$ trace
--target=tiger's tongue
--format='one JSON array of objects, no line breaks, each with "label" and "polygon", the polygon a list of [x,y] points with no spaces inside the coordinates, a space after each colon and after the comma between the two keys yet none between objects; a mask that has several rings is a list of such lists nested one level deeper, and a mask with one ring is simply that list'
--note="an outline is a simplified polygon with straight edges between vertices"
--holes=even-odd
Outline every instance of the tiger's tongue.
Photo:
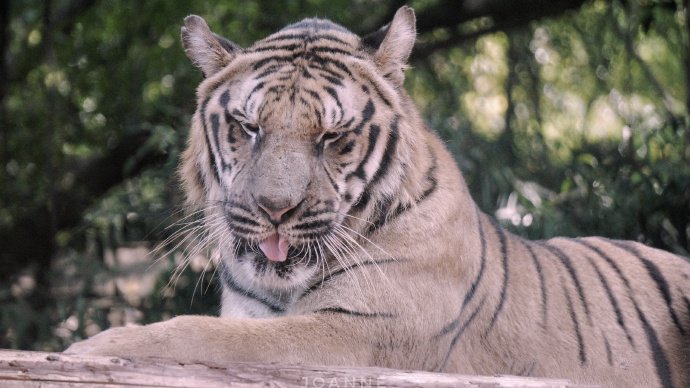
[{"label": "tiger's tongue", "polygon": [[279,235],[278,233],[274,233],[266,239],[259,244],[259,247],[267,258],[272,261],[282,262],[286,260],[288,251],[289,245],[287,241],[284,236]]}]

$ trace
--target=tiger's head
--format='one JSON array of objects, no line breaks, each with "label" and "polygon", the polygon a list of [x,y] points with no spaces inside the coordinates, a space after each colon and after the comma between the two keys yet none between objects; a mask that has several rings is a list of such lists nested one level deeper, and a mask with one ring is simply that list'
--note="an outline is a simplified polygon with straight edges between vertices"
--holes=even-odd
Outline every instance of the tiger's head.
[{"label": "tiger's head", "polygon": [[403,73],[415,39],[415,18],[411,7],[400,8],[391,23],[372,35],[362,38],[327,20],[307,19],[287,27],[245,49],[213,33],[203,19],[197,16],[187,16],[182,32],[182,41],[187,55],[206,77],[197,90],[198,106],[192,121],[188,147],[184,154],[181,173],[189,205],[204,210],[208,232],[221,252],[222,261],[256,282],[288,288],[306,281],[329,263],[319,262],[331,255],[342,256],[349,245],[335,242],[353,238],[359,224],[369,222],[365,209],[376,206],[371,197],[398,196],[408,151],[414,145],[405,128],[409,123],[405,93],[402,89]]}]

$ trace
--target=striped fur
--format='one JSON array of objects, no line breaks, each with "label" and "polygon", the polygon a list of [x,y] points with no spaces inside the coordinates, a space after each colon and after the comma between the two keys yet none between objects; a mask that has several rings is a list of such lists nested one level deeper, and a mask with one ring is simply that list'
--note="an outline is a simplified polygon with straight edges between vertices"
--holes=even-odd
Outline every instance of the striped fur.
[{"label": "striped fur", "polygon": [[[449,152],[434,133],[428,130],[402,86],[404,68],[415,38],[414,15],[410,8],[402,7],[388,27],[364,39],[327,20],[309,19],[289,26],[244,50],[212,33],[201,17],[187,17],[182,35],[186,51],[206,77],[198,89],[198,105],[180,172],[191,207],[203,210],[208,233],[219,252],[223,302],[221,318],[187,316],[143,327],[113,329],[72,347],[69,351],[119,355],[165,356],[184,361],[223,363],[236,360],[375,366],[473,374],[508,374],[561,377],[608,386],[690,387],[690,265],[686,259],[636,243],[593,237],[532,242],[511,234],[477,209]],[[276,231],[290,243],[286,262],[269,261],[258,246]],[[282,216],[276,220],[267,209],[280,209]]]}]

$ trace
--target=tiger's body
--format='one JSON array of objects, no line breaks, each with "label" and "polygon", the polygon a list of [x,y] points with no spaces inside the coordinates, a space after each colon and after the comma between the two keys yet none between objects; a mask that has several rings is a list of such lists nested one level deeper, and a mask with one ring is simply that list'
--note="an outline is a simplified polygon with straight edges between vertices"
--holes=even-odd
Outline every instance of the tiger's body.
[{"label": "tiger's body", "polygon": [[190,206],[204,210],[206,227],[221,255],[220,269],[223,288],[221,317],[184,316],[142,327],[112,329],[71,347],[68,351],[114,355],[170,357],[182,361],[210,362],[255,361],[371,366],[476,374],[507,374],[558,377],[607,386],[690,387],[690,265],[686,259],[633,242],[593,238],[528,241],[511,234],[477,209],[454,161],[439,138],[427,128],[402,86],[404,69],[415,39],[414,13],[403,6],[388,27],[364,39],[329,21],[310,19],[291,25],[244,50],[212,33],[201,17],[187,17],[182,35],[187,54],[206,76],[198,90],[199,101],[181,171]]}]

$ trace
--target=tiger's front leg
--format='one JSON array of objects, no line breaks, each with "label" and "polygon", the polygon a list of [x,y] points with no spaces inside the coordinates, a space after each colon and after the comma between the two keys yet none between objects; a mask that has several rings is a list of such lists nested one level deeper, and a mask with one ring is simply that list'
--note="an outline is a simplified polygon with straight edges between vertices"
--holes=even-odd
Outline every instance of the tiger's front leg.
[{"label": "tiger's front leg", "polygon": [[[182,362],[222,365],[232,361],[302,363],[329,365],[369,366],[375,364],[375,340],[358,326],[357,317],[344,317],[339,314],[325,313],[264,319],[231,319],[203,316],[180,316],[166,321],[143,326],[124,327],[109,329],[87,340],[73,344],[64,352],[72,353],[129,357],[160,357],[169,358]],[[373,333],[371,325],[369,333]]]}]

